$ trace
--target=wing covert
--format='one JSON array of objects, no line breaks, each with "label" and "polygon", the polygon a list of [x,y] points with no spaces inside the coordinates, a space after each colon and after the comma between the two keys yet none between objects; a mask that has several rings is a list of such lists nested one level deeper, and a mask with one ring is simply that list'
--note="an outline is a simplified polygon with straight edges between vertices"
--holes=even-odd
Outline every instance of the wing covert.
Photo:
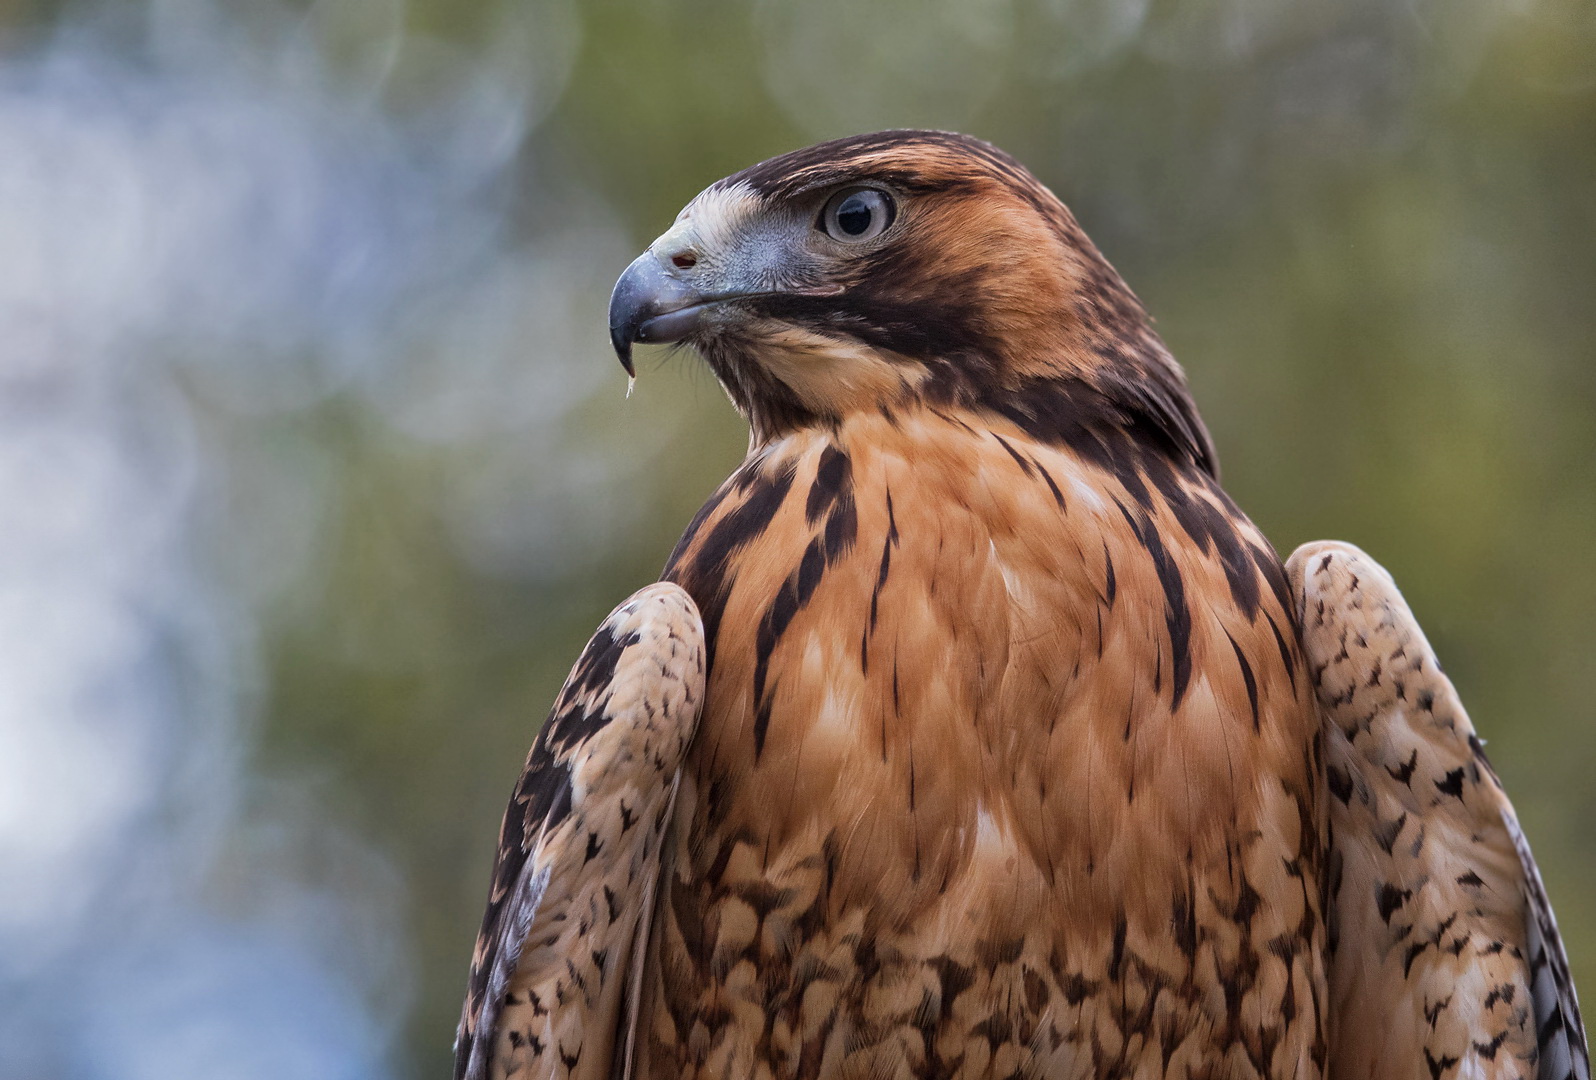
[{"label": "wing covert", "polygon": [[489,1077],[609,1077],[634,956],[647,933],[665,828],[672,809],[682,757],[696,728],[704,697],[705,657],[703,625],[695,604],[682,588],[659,582],[636,592],[608,616],[578,658],[528,756],[503,820],[488,903],[473,956],[468,990],[455,1047],[457,1080],[485,1080]]},{"label": "wing covert", "polygon": [[1512,807],[1452,686],[1389,574],[1362,551],[1346,543],[1320,542],[1299,547],[1287,564],[1322,716],[1330,827],[1328,890],[1332,1014],[1331,1075],[1439,1080],[1462,1077],[1589,1078],[1588,1055],[1563,948],[1535,866]]}]

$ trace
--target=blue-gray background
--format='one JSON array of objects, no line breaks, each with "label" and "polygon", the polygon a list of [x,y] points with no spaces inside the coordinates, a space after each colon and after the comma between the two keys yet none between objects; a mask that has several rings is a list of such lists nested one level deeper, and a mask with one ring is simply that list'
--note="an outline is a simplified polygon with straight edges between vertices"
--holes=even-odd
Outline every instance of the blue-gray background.
[{"label": "blue-gray background", "polygon": [[614,276],[698,188],[737,167],[823,137],[904,124],[968,129],[1012,150],[1061,193],[1156,314],[1217,436],[1230,489],[1282,550],[1321,535],[1354,539],[1395,570],[1463,691],[1523,814],[1587,990],[1596,977],[1596,139],[1596,5],[1586,0],[888,0],[602,0],[0,1],[0,1077],[35,1080],[419,1078],[443,1073],[501,807],[545,708],[584,637],[614,602],[652,577],[689,514],[740,457],[743,431],[710,379],[689,356],[647,357],[632,401],[604,340],[603,311]]}]

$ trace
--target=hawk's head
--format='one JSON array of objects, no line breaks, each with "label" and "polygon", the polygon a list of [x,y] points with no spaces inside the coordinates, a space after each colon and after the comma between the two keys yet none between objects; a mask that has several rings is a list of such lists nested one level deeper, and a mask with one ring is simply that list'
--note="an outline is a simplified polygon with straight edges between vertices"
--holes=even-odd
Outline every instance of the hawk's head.
[{"label": "hawk's head", "polygon": [[717,182],[695,198],[617,283],[609,311],[612,340],[628,371],[633,342],[686,342],[700,350],[761,440],[805,424],[833,422],[861,409],[891,411],[914,400],[997,412],[1048,441],[1103,440],[1117,431],[1150,438],[1211,472],[1213,449],[1185,389],[1182,373],[1151,328],[1143,307],[1056,197],[1010,156],[975,138],[942,132],[890,131],[832,141],[772,159]]}]

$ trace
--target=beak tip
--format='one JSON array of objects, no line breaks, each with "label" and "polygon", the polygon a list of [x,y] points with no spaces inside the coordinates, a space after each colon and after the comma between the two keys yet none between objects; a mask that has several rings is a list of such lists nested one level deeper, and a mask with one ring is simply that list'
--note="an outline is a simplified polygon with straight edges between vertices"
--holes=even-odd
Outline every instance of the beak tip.
[{"label": "beak tip", "polygon": [[612,346],[621,365],[629,377],[635,378],[635,370],[632,355],[632,347],[633,341],[629,328],[612,326],[610,336]]},{"label": "beak tip", "polygon": [[637,341],[672,342],[681,340],[694,324],[689,310],[704,297],[691,286],[679,280],[666,271],[651,252],[645,251],[626,268],[613,289],[608,314],[610,340],[619,361],[629,376],[636,376],[631,353]]}]

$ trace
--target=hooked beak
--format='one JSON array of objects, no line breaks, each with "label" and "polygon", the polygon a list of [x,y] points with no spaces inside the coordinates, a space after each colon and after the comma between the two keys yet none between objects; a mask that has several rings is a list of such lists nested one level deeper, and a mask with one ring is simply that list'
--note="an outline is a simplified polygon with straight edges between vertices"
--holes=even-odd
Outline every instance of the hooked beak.
[{"label": "hooked beak", "polygon": [[697,328],[704,310],[723,297],[705,295],[668,273],[653,251],[645,251],[625,271],[615,285],[610,302],[608,318],[611,342],[622,365],[630,376],[635,374],[631,357],[633,343],[665,343],[681,341]]}]

